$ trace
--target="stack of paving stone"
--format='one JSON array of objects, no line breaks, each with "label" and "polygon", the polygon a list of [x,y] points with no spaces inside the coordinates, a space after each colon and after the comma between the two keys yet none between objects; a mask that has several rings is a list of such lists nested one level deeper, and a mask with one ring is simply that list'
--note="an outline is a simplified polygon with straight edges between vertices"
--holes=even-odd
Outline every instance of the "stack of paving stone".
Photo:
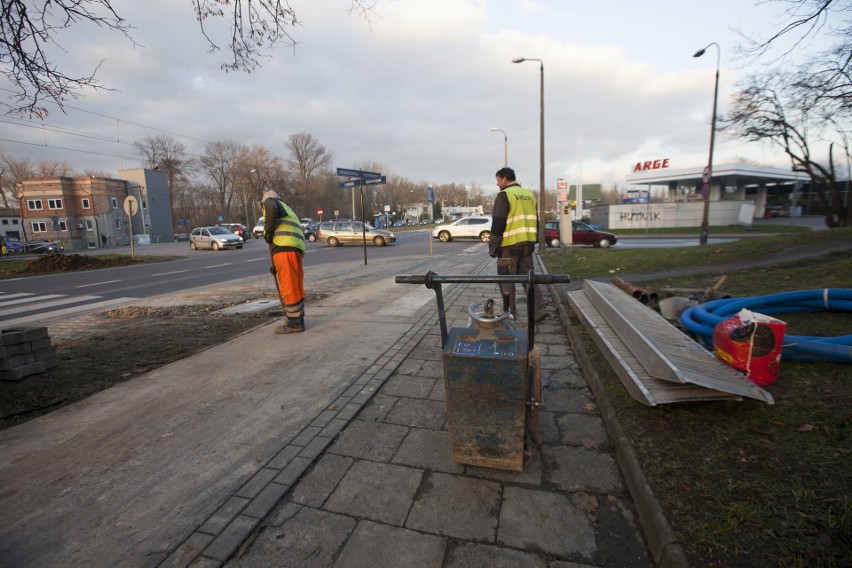
[{"label": "stack of paving stone", "polygon": [[0,331],[0,380],[20,380],[28,376],[41,373],[59,364],[56,348],[51,346],[51,341],[46,327],[25,327],[27,328],[7,329]]}]

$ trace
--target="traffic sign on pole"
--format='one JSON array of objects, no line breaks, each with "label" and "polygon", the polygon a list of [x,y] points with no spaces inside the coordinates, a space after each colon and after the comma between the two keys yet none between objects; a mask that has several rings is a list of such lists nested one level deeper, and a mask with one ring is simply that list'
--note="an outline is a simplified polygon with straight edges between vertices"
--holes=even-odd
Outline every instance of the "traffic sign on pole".
[{"label": "traffic sign on pole", "polygon": [[386,176],[381,176],[374,178],[370,178],[364,179],[364,184],[367,185],[385,184],[386,182]]},{"label": "traffic sign on pole", "polygon": [[342,177],[369,178],[374,178],[381,177],[381,173],[344,168],[337,168],[337,175]]},{"label": "traffic sign on pole", "polygon": [[360,187],[360,180],[352,180],[348,181],[338,182],[339,189],[344,189],[349,188]]}]

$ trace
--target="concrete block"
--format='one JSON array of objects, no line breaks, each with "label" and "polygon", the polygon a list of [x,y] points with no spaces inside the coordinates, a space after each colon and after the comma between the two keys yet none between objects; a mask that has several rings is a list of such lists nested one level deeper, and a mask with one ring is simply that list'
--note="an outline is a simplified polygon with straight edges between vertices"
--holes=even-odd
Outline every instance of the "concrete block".
[{"label": "concrete block", "polygon": [[29,365],[36,361],[35,355],[31,352],[12,356],[0,360],[0,371],[10,370]]},{"label": "concrete block", "polygon": [[496,535],[500,507],[501,489],[500,484],[485,480],[438,473],[427,474],[422,487],[405,523],[406,528],[461,539],[493,542]]},{"label": "concrete block", "polygon": [[0,330],[0,345],[4,346],[24,342],[38,340],[48,337],[48,329],[45,325],[41,327],[25,327]]},{"label": "concrete block", "polygon": [[413,531],[365,521],[361,521],[335,564],[335,568],[351,568],[367,566],[442,566],[447,544],[445,540],[439,537],[421,534]]},{"label": "concrete block", "polygon": [[[381,463],[359,461],[352,465],[327,501],[325,509],[356,517],[360,517],[400,526],[404,523],[421,480],[422,472],[411,468]],[[378,562],[377,566],[384,565]]]}]

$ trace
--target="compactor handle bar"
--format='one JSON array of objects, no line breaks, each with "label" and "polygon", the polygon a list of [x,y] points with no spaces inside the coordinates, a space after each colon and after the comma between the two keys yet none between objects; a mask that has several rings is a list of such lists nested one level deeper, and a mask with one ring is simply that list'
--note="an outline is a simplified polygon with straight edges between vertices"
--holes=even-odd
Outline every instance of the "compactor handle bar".
[{"label": "compactor handle bar", "polygon": [[[570,283],[570,275],[564,274],[535,274],[532,270],[525,275],[487,275],[442,276],[430,271],[423,275],[399,275],[395,276],[395,282],[401,284],[421,284],[435,291],[439,314],[439,320],[441,331],[442,347],[446,345],[448,335],[441,287],[442,283],[464,283],[529,284],[530,287],[539,284],[549,284]],[[532,350],[534,343],[534,320],[535,306],[533,289],[528,289],[527,297],[528,343],[528,349]]]}]

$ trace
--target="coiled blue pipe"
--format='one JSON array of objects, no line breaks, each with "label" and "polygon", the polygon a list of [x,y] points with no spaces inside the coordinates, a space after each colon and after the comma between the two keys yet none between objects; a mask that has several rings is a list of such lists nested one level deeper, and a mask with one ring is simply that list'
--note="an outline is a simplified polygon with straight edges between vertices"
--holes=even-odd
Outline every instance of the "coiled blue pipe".
[{"label": "coiled blue pipe", "polygon": [[[712,301],[689,308],[682,313],[680,321],[685,328],[701,337],[704,342],[712,348],[713,344],[713,331],[716,325],[737,313],[743,308],[767,315],[800,312],[831,311],[852,311],[852,289],[815,289],[781,293],[763,296],[725,299]],[[829,362],[836,363],[852,363],[852,335],[833,337],[818,337],[785,335],[781,356],[784,360]]]}]

